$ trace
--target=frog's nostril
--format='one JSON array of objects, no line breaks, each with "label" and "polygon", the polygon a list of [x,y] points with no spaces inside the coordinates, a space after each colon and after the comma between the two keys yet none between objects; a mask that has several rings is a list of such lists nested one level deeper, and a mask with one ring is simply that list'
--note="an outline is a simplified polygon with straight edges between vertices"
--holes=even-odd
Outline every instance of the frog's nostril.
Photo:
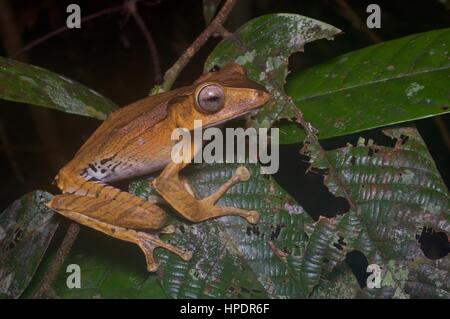
[{"label": "frog's nostril", "polygon": [[257,99],[261,101],[261,100],[265,100],[265,101],[269,100],[271,96],[270,95],[268,92],[262,90],[258,90],[255,95]]},{"label": "frog's nostril", "polygon": [[268,93],[264,91],[260,90],[256,91],[256,96],[259,98],[265,97]]}]

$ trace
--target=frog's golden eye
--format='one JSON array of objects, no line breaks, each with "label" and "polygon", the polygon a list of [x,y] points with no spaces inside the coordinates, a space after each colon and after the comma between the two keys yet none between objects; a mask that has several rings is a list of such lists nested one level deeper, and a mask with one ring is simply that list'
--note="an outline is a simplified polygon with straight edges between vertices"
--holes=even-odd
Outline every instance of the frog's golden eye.
[{"label": "frog's golden eye", "polygon": [[196,107],[200,112],[207,113],[213,113],[217,112],[223,108],[225,103],[225,96],[223,88],[217,84],[206,84],[198,89],[196,94],[195,103]]}]

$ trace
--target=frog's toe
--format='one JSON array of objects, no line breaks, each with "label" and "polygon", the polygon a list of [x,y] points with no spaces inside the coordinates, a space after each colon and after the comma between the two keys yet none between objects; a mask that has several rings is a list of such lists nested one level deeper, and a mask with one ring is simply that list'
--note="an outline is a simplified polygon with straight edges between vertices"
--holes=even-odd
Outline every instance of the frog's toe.
[{"label": "frog's toe", "polygon": [[[144,253],[146,259],[147,267],[148,272],[156,272],[160,264],[155,260],[154,253],[155,248],[162,248],[167,250],[177,255],[181,258],[186,261],[190,260],[192,257],[192,251],[186,251],[163,241],[159,238],[158,234],[154,234],[139,232],[139,238],[138,245]],[[176,228],[172,225],[164,227],[165,234],[168,230],[174,232]]]}]

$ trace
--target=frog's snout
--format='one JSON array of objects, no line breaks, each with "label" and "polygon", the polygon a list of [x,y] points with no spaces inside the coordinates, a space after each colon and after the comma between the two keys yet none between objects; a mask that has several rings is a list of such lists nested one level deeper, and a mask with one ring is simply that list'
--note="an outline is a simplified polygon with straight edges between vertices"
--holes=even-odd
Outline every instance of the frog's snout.
[{"label": "frog's snout", "polygon": [[259,103],[258,104],[262,105],[268,102],[272,97],[270,93],[264,89],[259,89],[255,91],[255,95],[256,101],[257,99]]}]

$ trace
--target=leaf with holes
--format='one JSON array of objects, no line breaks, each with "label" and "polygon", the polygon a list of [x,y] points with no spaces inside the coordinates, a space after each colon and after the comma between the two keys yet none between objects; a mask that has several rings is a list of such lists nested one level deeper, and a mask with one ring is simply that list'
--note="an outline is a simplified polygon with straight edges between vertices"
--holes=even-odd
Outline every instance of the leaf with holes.
[{"label": "leaf with holes", "polygon": [[[260,166],[253,164],[245,164],[251,171],[250,181],[234,186],[217,204],[259,210],[262,219],[254,227],[238,217],[225,217],[197,224],[191,224],[169,212],[170,222],[177,225],[177,232],[164,238],[172,243],[193,251],[193,257],[188,263],[162,249],[156,252],[161,265],[157,274],[146,274],[144,257],[136,246],[111,239],[92,231],[83,234],[65,264],[78,263],[84,270],[85,289],[75,291],[66,288],[64,271],[53,289],[62,297],[136,297],[217,298],[264,297],[279,298],[311,297],[316,298],[369,297],[449,297],[450,258],[444,255],[434,256],[435,260],[428,259],[418,238],[423,227],[443,234],[448,242],[449,224],[449,195],[424,144],[414,129],[388,130],[388,135],[399,139],[395,147],[384,147],[361,141],[358,145],[325,152],[316,162],[330,168],[324,181],[332,192],[351,201],[351,211],[333,218],[322,217],[316,222],[270,177],[259,174]],[[234,172],[237,166],[233,164],[208,165],[208,164],[189,166],[184,174],[199,197],[207,196],[225,182]],[[378,264],[382,269],[381,289],[361,289],[345,263],[347,254],[355,250],[364,254],[370,263]],[[156,194],[145,178],[131,183],[130,192],[147,199]]]},{"label": "leaf with holes", "polygon": [[[320,65],[299,72],[289,78],[287,91],[295,103],[302,111],[306,120],[310,122],[319,130],[321,139],[357,132],[364,130],[427,117],[450,112],[450,88],[449,84],[450,68],[450,29],[442,29],[414,35],[375,45],[343,55]],[[282,143],[292,143],[301,141],[304,136],[303,130],[293,123],[286,123],[280,126],[280,138]]]},{"label": "leaf with holes", "polygon": [[[160,284],[168,296],[180,298],[224,298],[299,297],[303,296],[298,274],[291,271],[290,266],[286,261],[288,254],[299,256],[303,250],[307,239],[304,230],[304,223],[313,223],[309,216],[272,179],[259,174],[260,167],[254,164],[248,164],[253,176],[248,183],[236,185],[219,201],[219,205],[230,205],[260,210],[262,217],[258,225],[252,226],[238,217],[226,217],[197,224],[192,224],[177,218],[175,214],[168,214],[178,226],[176,235],[167,235],[166,239],[179,246],[194,251],[194,257],[187,263],[177,257],[163,250],[158,250],[158,258],[161,263],[160,269],[157,274]],[[143,276],[145,272],[145,261],[140,251],[132,245],[114,240],[98,234],[103,240],[84,239],[66,261],[66,264],[77,263],[88,275],[86,289],[72,291],[65,286],[64,272],[54,288],[59,296],[67,297],[71,296],[126,297],[138,295],[142,297],[153,297],[149,292],[151,285],[139,290],[143,283],[154,280],[154,274]],[[217,188],[235,172],[237,165],[195,165],[185,173],[201,197]],[[130,185],[130,192],[145,198],[153,196],[154,190],[150,188],[147,179],[141,179]],[[105,244],[114,247],[114,254],[105,253]],[[111,293],[111,287],[116,287]]]},{"label": "leaf with holes", "polygon": [[[396,146],[392,148],[374,145],[371,141],[366,143],[362,138],[357,145],[326,152],[314,164],[321,168],[326,168],[329,172],[325,179],[325,183],[333,194],[347,198],[351,206],[350,211],[332,221],[327,221],[335,234],[341,238],[341,244],[334,249],[333,259],[342,260],[347,252],[357,250],[363,253],[371,264],[376,264],[382,269],[381,282],[381,289],[365,289],[365,294],[383,297],[414,298],[450,298],[450,260],[447,247],[432,259],[427,258],[418,239],[424,227],[443,233],[444,237],[448,243],[450,228],[450,196],[418,132],[411,128],[385,130],[385,135],[397,139]],[[311,279],[308,286],[311,291],[319,281],[319,277]]]},{"label": "leaf with holes", "polygon": [[0,98],[7,100],[41,106],[55,109],[66,112],[92,117],[99,119],[105,119],[107,115],[117,108],[113,102],[81,84],[75,82],[65,77],[36,66],[26,64],[12,60],[0,57]]},{"label": "leaf with holes", "polygon": [[294,117],[294,110],[295,106],[284,91],[285,79],[287,75],[288,58],[293,52],[303,51],[303,45],[320,39],[329,39],[339,34],[340,30],[326,23],[296,14],[269,14],[254,19],[240,27],[233,35],[220,42],[209,56],[205,65],[205,70],[210,70],[214,65],[221,66],[234,61],[245,67],[250,78],[264,85],[274,97],[274,101],[265,106],[258,114],[252,124],[256,127],[269,127],[277,119]]},{"label": "leaf with holes", "polygon": [[41,191],[35,191],[22,197],[16,201],[0,215],[0,297],[13,298],[18,298],[27,287],[31,280],[58,226],[58,221],[55,217],[54,213],[43,205],[50,200],[51,194]]}]

